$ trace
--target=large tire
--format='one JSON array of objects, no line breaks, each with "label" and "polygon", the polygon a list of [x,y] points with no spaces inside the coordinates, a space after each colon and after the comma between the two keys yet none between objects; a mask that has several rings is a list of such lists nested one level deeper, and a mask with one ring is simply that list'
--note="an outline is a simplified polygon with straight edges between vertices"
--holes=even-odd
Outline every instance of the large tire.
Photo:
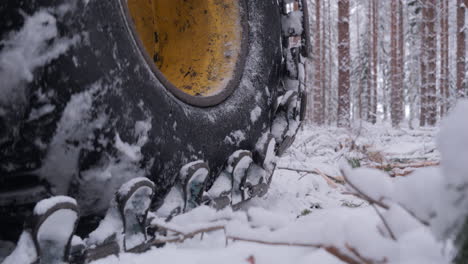
[{"label": "large tire", "polygon": [[[98,215],[104,212],[111,198],[120,185],[131,178],[143,175],[149,177],[156,185],[153,207],[158,208],[176,179],[180,168],[186,163],[196,160],[206,160],[211,168],[210,183],[218,175],[230,154],[239,149],[255,151],[257,142],[264,134],[269,133],[276,103],[282,57],[280,11],[276,0],[246,0],[243,9],[244,24],[247,28],[245,51],[245,65],[233,93],[219,104],[206,107],[193,106],[182,101],[168,90],[148,64],[141,47],[132,34],[131,24],[120,0],[101,1],[97,0],[81,1],[10,1],[0,4],[0,15],[9,19],[0,30],[4,39],[8,30],[20,28],[22,19],[18,8],[31,15],[44,8],[56,18],[61,37],[79,36],[80,40],[65,53],[44,67],[36,70],[34,79],[28,86],[27,100],[20,104],[22,111],[21,122],[14,123],[2,136],[0,152],[0,185],[4,193],[24,187],[34,180],[45,186],[49,195],[69,195],[77,198],[81,215]],[[23,202],[16,200],[14,204],[3,204],[1,218],[6,219],[23,214],[16,209]],[[27,121],[32,112],[45,105],[53,105],[53,110],[37,119]],[[67,2],[70,9],[64,13],[59,11],[57,2]],[[27,203],[32,203],[42,198],[39,194]],[[1,117],[5,122],[9,117],[5,115]]]}]

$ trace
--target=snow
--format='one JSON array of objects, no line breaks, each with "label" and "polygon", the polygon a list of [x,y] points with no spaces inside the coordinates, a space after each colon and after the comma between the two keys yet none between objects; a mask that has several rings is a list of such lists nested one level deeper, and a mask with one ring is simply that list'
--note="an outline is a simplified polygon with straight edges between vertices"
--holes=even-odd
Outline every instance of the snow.
[{"label": "snow", "polygon": [[241,142],[245,140],[246,138],[245,133],[241,130],[237,130],[232,132],[227,136],[225,137],[224,142],[228,144],[239,146]]},{"label": "snow", "polygon": [[[423,219],[428,218],[435,204],[428,193],[440,179],[440,168],[417,169],[411,176],[390,178],[386,172],[374,169],[362,168],[352,169],[341,164],[352,158],[360,158],[363,165],[377,164],[366,154],[394,145],[403,140],[419,145],[420,149],[409,149],[383,154],[388,160],[404,160],[410,157],[423,160],[437,161],[439,155],[437,151],[427,151],[427,146],[433,144],[436,131],[422,130],[413,131],[374,127],[366,125],[353,131],[331,128],[319,128],[307,126],[301,131],[291,149],[280,159],[268,193],[263,198],[254,198],[238,211],[234,212],[229,208],[218,211],[206,206],[200,206],[187,213],[175,217],[168,222],[158,218],[153,219],[153,223],[169,227],[185,234],[204,228],[219,225],[225,226],[225,230],[206,233],[176,244],[168,244],[162,248],[156,248],[139,255],[123,253],[118,257],[113,256],[92,263],[108,264],[123,263],[151,263],[156,259],[161,263],[249,263],[248,259],[254,259],[256,264],[274,263],[344,263],[323,248],[288,246],[281,245],[275,246],[240,241],[226,240],[226,236],[246,238],[269,242],[319,244],[336,246],[346,254],[352,255],[345,245],[350,245],[365,257],[377,261],[387,259],[387,263],[449,263],[449,257],[443,254],[444,244],[436,239],[432,232],[432,227],[424,226],[405,209],[417,208],[414,214]],[[352,182],[364,190],[368,195],[389,205],[389,210],[378,210],[387,219],[397,241],[392,240],[376,211],[365,201],[349,193],[351,186],[338,183],[333,188],[329,182],[316,173],[297,172],[293,169],[316,170],[342,181],[340,168],[344,168]],[[265,143],[266,136],[258,143]],[[352,147],[353,140],[356,146]]]},{"label": "snow", "polygon": [[136,184],[140,182],[151,182],[145,177],[138,177],[128,181],[121,186],[118,191],[119,195],[123,197],[128,195],[132,187]]},{"label": "snow", "polygon": [[277,159],[276,155],[275,157],[275,151],[276,141],[273,137],[268,143],[267,148],[265,151],[264,168],[270,171],[270,172],[274,170],[274,167],[276,163]]},{"label": "snow", "polygon": [[47,105],[44,105],[39,108],[32,109],[32,110],[27,120],[28,122],[36,120],[54,111],[55,110],[55,106],[50,104],[45,104]]},{"label": "snow", "polygon": [[287,16],[283,16],[282,21],[282,30],[284,35],[289,35],[289,33],[295,33],[292,35],[301,35],[303,30],[302,23],[302,11],[292,11],[294,12],[290,12]]},{"label": "snow", "polygon": [[114,199],[110,202],[110,206],[103,220],[99,224],[99,225],[88,237],[85,241],[88,246],[98,245],[103,243],[107,239],[113,235],[123,232],[123,224],[121,214],[118,209],[116,200]]},{"label": "snow", "polygon": [[[153,224],[166,227],[186,235],[205,228],[220,226],[225,229],[197,235],[180,243],[170,243],[161,248],[153,248],[142,254],[122,254],[93,262],[103,264],[130,263],[153,263],[156,258],[161,263],[248,263],[254,260],[256,264],[271,263],[345,263],[330,253],[330,246],[349,257],[357,258],[356,251],[363,258],[378,262],[406,264],[430,263],[439,264],[450,263],[452,254],[445,249],[452,244],[451,237],[459,229],[457,220],[466,216],[467,201],[460,191],[465,185],[466,165],[452,164],[452,158],[462,163],[466,157],[468,126],[462,117],[468,110],[468,104],[462,102],[441,125],[438,144],[441,154],[435,149],[435,136],[439,129],[408,130],[363,124],[350,130],[325,127],[304,126],[291,149],[280,159],[268,193],[263,197],[250,199],[238,212],[228,208],[219,211],[206,206],[200,206],[186,213],[174,217],[167,222],[157,216],[152,220]],[[121,242],[122,223],[114,202],[100,227],[85,240],[88,245],[99,244],[114,233]],[[390,177],[390,172],[367,167],[417,161],[438,161],[442,159],[442,167],[416,168],[410,175]],[[182,191],[175,188],[170,191],[178,190],[174,197],[169,194],[166,205],[179,206],[184,204]],[[357,197],[356,193],[382,203],[371,205],[364,199]],[[400,149],[394,147],[403,142]],[[358,166],[354,170],[349,164]],[[266,136],[259,143],[265,143]],[[255,240],[250,242],[241,240]]]},{"label": "snow", "polygon": [[77,212],[69,209],[65,210],[59,210],[47,218],[38,229],[37,236],[37,240],[42,249],[40,249],[41,255],[41,262],[46,263],[58,263],[56,257],[62,257],[70,237],[74,231],[75,223],[78,218]]},{"label": "snow", "polygon": [[141,160],[142,156],[141,151],[141,147],[137,145],[131,145],[127,143],[122,141],[118,133],[116,133],[115,140],[115,147],[123,154],[127,157],[133,162],[135,162]]},{"label": "snow", "polygon": [[258,106],[257,106],[251,111],[250,115],[250,119],[252,123],[253,124],[257,121],[261,114],[261,108]]},{"label": "snow", "polygon": [[24,25],[18,32],[10,33],[7,39],[2,41],[4,47],[0,55],[0,78],[2,82],[0,89],[0,104],[10,104],[18,100],[24,100],[25,92],[25,82],[31,82],[33,78],[34,70],[45,65],[52,60],[58,57],[69,49],[71,45],[75,44],[79,39],[78,37],[71,38],[58,38],[58,31],[55,17],[50,14],[45,10],[41,10],[31,16],[26,17]]},{"label": "snow", "polygon": [[50,209],[54,206],[60,203],[70,203],[75,205],[76,206],[77,205],[76,200],[70,197],[66,196],[55,196],[50,198],[44,199],[37,203],[35,207],[34,208],[34,214],[37,215],[42,215],[44,214]]},{"label": "snow", "polygon": [[351,189],[359,191],[360,190],[366,190],[366,195],[367,195],[374,200],[379,201],[383,200],[386,198],[392,197],[393,191],[393,185],[389,175],[380,170],[365,168],[359,168],[354,170],[350,169],[345,169],[346,176],[346,180]]},{"label": "snow", "polygon": [[33,240],[31,234],[25,231],[21,235],[15,249],[2,263],[5,264],[33,263],[37,259],[37,254]]},{"label": "snow", "polygon": [[190,168],[198,164],[204,163],[204,161],[200,160],[196,160],[198,161],[195,161],[188,163],[181,168],[179,173],[180,175],[180,179],[183,181],[187,180],[188,175],[189,171]]},{"label": "snow", "polygon": [[[143,215],[149,208],[153,191],[150,187],[142,187],[135,191],[125,205],[124,209],[126,222],[126,226],[125,245],[126,249],[131,249],[145,242],[145,234],[138,232],[134,233],[135,226],[138,226],[139,216]],[[138,217],[133,217],[134,214]]]}]

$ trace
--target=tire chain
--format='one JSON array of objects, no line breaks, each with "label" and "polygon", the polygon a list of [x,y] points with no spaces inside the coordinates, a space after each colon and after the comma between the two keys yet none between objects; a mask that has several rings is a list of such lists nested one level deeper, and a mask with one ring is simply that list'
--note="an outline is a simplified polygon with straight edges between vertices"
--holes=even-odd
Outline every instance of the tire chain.
[{"label": "tire chain", "polygon": [[[67,240],[66,250],[63,256],[57,260],[72,263],[84,263],[122,252],[143,252],[155,245],[150,241],[148,233],[153,233],[153,238],[160,234],[150,225],[152,219],[159,213],[159,217],[164,217],[167,222],[173,217],[188,211],[197,205],[206,204],[211,206],[218,210],[230,206],[235,210],[241,208],[246,202],[255,197],[261,197],[267,192],[275,170],[277,156],[281,156],[293,142],[296,134],[299,130],[306,110],[307,98],[304,80],[304,58],[309,56],[310,42],[308,20],[307,4],[307,0],[278,0],[282,14],[282,48],[283,52],[282,69],[282,77],[274,111],[270,132],[265,134],[259,141],[254,152],[239,150],[233,153],[226,162],[225,167],[217,177],[211,188],[207,189],[206,183],[209,173],[209,166],[203,161],[194,161],[182,167],[179,173],[179,181],[174,185],[164,201],[163,206],[149,216],[149,202],[154,193],[154,183],[145,178],[136,178],[124,184],[117,193],[106,217],[117,211],[117,219],[113,219],[121,222],[124,231],[119,235],[117,230],[97,245],[88,246],[83,243],[72,243],[72,239]],[[51,215],[60,209],[68,209],[59,201],[52,211],[48,211],[33,218],[37,222],[27,224],[26,232],[31,232],[32,228],[39,229],[37,218],[42,220],[38,223],[48,222],[45,216]],[[41,245],[36,236],[31,237],[38,253]],[[138,245],[126,246],[142,238],[144,242]],[[303,27],[298,27],[294,23],[299,18]],[[138,209],[132,209],[135,204],[139,204]],[[39,252],[37,263],[41,263]]]}]

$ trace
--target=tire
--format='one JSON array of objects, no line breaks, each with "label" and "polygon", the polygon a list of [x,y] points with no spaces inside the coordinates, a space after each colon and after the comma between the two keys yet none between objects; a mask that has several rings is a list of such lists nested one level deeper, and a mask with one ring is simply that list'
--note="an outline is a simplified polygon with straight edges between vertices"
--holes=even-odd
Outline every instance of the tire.
[{"label": "tire", "polygon": [[[34,79],[27,87],[27,100],[16,105],[22,114],[21,122],[8,122],[14,119],[5,114],[1,118],[5,127],[0,144],[0,186],[4,194],[19,188],[28,188],[32,185],[42,185],[46,191],[26,202],[31,204],[48,195],[70,195],[77,199],[80,209],[80,215],[101,215],[106,209],[111,198],[123,182],[138,176],[148,176],[156,185],[152,208],[158,208],[176,180],[179,170],[184,164],[196,160],[206,160],[211,170],[208,183],[213,182],[223,167],[227,158],[238,149],[250,150],[255,153],[257,141],[264,135],[269,133],[274,114],[282,60],[280,11],[276,0],[261,1],[245,0],[242,10],[244,19],[242,24],[246,27],[243,51],[244,65],[233,90],[224,100],[214,104],[192,104],[171,91],[150,66],[139,42],[134,37],[134,32],[121,0],[101,1],[75,1],[59,8],[58,1],[10,1],[0,4],[0,12],[10,19],[0,30],[4,39],[10,30],[19,28],[23,24],[18,8],[31,15],[40,10],[47,10],[56,18],[60,36],[70,38],[79,36],[79,40],[62,55],[34,72]],[[24,201],[16,199],[14,203],[1,205],[3,222],[20,215],[27,215],[31,207],[19,210]],[[47,104],[54,109],[34,120],[30,120],[31,114]],[[262,155],[254,155],[254,159],[260,160]]]}]

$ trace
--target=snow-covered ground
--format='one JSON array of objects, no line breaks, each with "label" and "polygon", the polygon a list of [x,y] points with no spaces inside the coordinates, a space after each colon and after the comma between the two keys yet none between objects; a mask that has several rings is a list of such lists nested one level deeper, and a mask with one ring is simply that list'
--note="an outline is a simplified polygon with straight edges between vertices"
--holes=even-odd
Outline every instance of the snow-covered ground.
[{"label": "snow-covered ground", "polygon": [[[406,129],[397,130],[382,126],[364,125],[352,130],[323,127],[324,128],[305,126],[291,148],[280,160],[269,191],[265,197],[252,200],[239,212],[232,212],[228,209],[217,213],[208,208],[200,207],[191,212],[190,221],[174,220],[176,226],[189,229],[193,226],[210,223],[218,217],[223,219],[226,230],[215,231],[196,236],[181,243],[166,244],[163,248],[154,248],[143,254],[122,254],[93,262],[94,264],[135,263],[244,263],[248,264],[275,263],[346,263],[326,251],[333,250],[326,245],[341,244],[360,251],[363,259],[386,260],[380,257],[392,252],[395,256],[390,256],[389,263],[444,263],[447,259],[439,249],[445,248],[434,239],[426,227],[415,228],[415,231],[404,233],[405,226],[394,228],[400,242],[394,242],[382,235],[382,222],[373,207],[367,202],[349,193],[343,183],[340,168],[347,159],[352,165],[358,161],[362,165],[385,165],[389,163],[422,162],[438,162],[439,154],[435,149],[435,137],[437,129],[410,130]],[[324,249],[307,246],[291,245],[267,245],[256,242],[243,242],[225,238],[229,236],[256,240],[263,242],[322,245]]]}]

